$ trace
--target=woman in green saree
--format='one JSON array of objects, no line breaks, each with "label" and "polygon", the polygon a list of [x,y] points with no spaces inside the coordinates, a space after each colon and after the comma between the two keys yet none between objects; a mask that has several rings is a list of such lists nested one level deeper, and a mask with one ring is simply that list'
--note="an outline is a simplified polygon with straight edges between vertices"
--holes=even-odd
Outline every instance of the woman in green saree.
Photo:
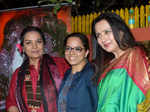
[{"label": "woman in green saree", "polygon": [[95,76],[98,86],[98,92],[99,98],[97,112],[136,112],[137,110],[137,104],[139,104],[144,101],[146,92],[147,92],[150,87],[150,74],[148,68],[149,66],[147,58],[145,53],[143,47],[138,44],[135,40],[130,30],[123,20],[117,14],[113,13],[102,13],[93,21],[92,28],[92,32],[95,39],[96,40],[94,45],[97,45],[95,61],[99,67],[99,69],[100,73]]}]

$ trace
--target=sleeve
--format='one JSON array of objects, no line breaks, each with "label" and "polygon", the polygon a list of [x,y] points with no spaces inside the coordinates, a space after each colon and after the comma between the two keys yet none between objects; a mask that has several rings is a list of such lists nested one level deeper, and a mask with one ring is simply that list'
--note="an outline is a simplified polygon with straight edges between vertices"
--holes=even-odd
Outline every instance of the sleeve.
[{"label": "sleeve", "polygon": [[58,57],[53,57],[54,60],[58,68],[58,70],[60,74],[60,75],[63,79],[64,75],[65,72],[67,72],[65,71],[71,67],[69,65],[64,58]]},{"label": "sleeve", "polygon": [[8,108],[12,106],[16,106],[17,108],[16,98],[15,94],[16,90],[16,85],[18,73],[19,70],[18,69],[13,73],[9,87],[8,95],[6,99],[6,110],[8,110]]},{"label": "sleeve", "polygon": [[94,112],[96,112],[98,101],[97,88],[95,85],[94,86],[90,80],[90,84],[88,84],[88,89],[92,102]]},{"label": "sleeve", "polygon": [[[87,76],[87,80],[86,83],[87,81],[87,86],[89,94],[91,98],[91,101],[93,102],[91,102],[93,106],[93,112],[96,112],[97,107],[98,103],[98,98],[97,89],[97,85],[95,84],[94,83],[91,79],[92,79],[91,75],[88,77]],[[89,72],[89,74],[92,74],[93,76],[93,72]]]}]

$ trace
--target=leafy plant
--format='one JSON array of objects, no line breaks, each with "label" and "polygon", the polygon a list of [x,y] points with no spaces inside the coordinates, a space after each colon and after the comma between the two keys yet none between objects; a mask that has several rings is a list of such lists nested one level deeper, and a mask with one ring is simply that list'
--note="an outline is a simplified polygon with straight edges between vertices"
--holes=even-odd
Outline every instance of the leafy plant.
[{"label": "leafy plant", "polygon": [[61,8],[63,2],[64,4],[65,2],[68,3],[72,3],[72,0],[39,0],[38,3],[41,4],[47,4],[47,5],[51,4],[55,4],[54,8],[53,9],[54,14],[56,14],[59,9]]}]

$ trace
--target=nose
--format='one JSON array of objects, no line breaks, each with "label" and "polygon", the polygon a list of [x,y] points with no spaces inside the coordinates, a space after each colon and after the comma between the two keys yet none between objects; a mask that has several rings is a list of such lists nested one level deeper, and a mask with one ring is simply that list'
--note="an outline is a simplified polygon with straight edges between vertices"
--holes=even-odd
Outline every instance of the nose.
[{"label": "nose", "polygon": [[70,54],[75,54],[75,49],[71,49]]},{"label": "nose", "polygon": [[101,36],[102,43],[103,41],[104,43],[107,39],[107,35],[103,33]]},{"label": "nose", "polygon": [[37,43],[36,42],[32,44],[32,48],[37,48]]}]

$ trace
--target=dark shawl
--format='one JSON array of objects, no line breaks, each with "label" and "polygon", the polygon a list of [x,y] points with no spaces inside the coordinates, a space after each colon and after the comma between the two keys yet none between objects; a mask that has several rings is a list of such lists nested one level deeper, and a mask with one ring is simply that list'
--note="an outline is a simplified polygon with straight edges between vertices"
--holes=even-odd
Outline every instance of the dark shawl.
[{"label": "dark shawl", "polygon": [[[57,96],[57,92],[56,85],[51,73],[53,73],[52,71],[57,69],[56,65],[54,61],[51,57],[46,54],[45,54],[40,62],[40,72],[39,70],[40,76],[40,88],[42,97],[42,101],[44,108],[44,112],[57,112],[56,100]],[[20,111],[23,112],[28,112],[27,108],[24,101],[22,94],[23,83],[25,78],[26,70],[25,72],[26,68],[26,65],[30,65],[28,63],[30,62],[26,61],[25,61],[21,67],[19,71],[17,82],[17,86],[16,91],[17,91],[16,98],[18,105]],[[53,67],[53,69],[49,69],[51,68],[51,66],[55,66],[55,68]],[[53,75],[55,75],[54,73]]]}]

